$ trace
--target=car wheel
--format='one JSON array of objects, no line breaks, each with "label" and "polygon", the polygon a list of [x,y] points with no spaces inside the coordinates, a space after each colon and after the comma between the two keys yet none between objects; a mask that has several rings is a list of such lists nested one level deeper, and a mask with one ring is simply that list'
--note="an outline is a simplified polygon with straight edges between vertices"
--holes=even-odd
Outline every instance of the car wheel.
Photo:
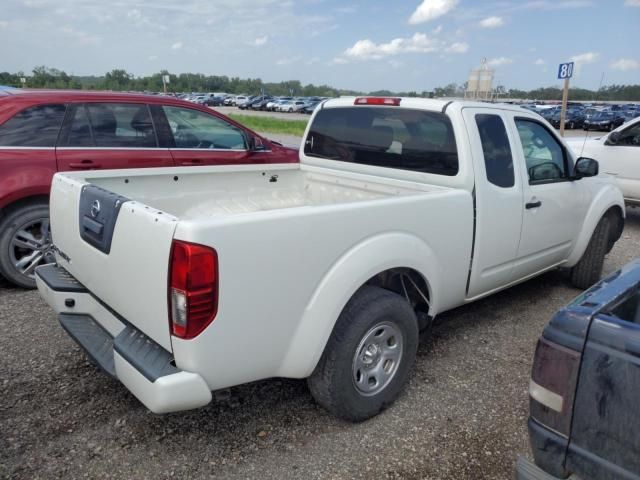
[{"label": "car wheel", "polygon": [[610,222],[607,216],[601,218],[593,233],[588,245],[581,259],[571,270],[571,282],[576,288],[585,289],[596,283],[600,278],[602,271],[604,261],[604,257],[607,251],[610,237]]},{"label": "car wheel", "polygon": [[347,304],[338,319],[320,360],[308,381],[310,391],[318,403],[334,415],[345,420],[356,422],[363,421],[378,414],[395,400],[403,389],[415,359],[419,336],[417,319],[409,303],[402,296],[378,287],[365,286],[358,291]]},{"label": "car wheel", "polygon": [[16,285],[26,288],[35,288],[35,268],[39,265],[55,261],[51,240],[49,225],[49,206],[41,203],[24,206],[11,212],[4,220],[0,226],[0,273],[8,280]]},{"label": "car wheel", "polygon": [[569,122],[568,126],[567,128],[571,130],[574,129],[574,125],[573,122]]}]

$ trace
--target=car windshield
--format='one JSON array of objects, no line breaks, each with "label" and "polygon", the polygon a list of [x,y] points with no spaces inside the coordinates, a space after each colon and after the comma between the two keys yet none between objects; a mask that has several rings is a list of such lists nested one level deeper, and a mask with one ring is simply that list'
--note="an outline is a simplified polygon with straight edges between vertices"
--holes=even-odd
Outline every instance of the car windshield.
[{"label": "car windshield", "polygon": [[612,113],[608,112],[599,112],[594,115],[594,119],[600,120],[603,119],[609,119],[612,117]]},{"label": "car windshield", "polygon": [[444,175],[453,176],[458,173],[458,154],[453,129],[449,118],[443,113],[418,110],[402,109],[395,107],[377,107],[357,106],[325,109],[317,113],[305,142],[304,153],[310,156],[340,161]]}]

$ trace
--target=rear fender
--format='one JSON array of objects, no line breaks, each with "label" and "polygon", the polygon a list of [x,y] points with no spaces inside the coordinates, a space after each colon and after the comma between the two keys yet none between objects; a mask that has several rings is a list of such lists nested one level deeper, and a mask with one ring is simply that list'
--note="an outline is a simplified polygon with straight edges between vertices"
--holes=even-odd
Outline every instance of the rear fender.
[{"label": "rear fender", "polygon": [[302,378],[307,377],[312,373],[322,354],[336,322],[345,305],[358,289],[378,273],[394,268],[411,268],[419,272],[427,283],[431,305],[430,314],[438,311],[438,287],[441,268],[433,251],[426,243],[419,238],[410,234],[397,232],[383,234],[366,240],[352,248],[336,261],[318,285],[306,307],[296,330],[292,336],[278,374],[283,377]]},{"label": "rear fender", "polygon": [[576,243],[565,265],[571,267],[578,263],[585,251],[599,221],[606,214],[608,210],[614,207],[619,207],[624,219],[625,212],[624,201],[622,195],[619,189],[612,184],[604,184],[597,192],[592,201],[584,221]]}]

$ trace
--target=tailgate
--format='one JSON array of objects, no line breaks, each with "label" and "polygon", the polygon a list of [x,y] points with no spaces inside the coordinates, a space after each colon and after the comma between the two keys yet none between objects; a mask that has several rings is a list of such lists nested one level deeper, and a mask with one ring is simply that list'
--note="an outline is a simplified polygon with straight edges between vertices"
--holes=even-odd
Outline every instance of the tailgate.
[{"label": "tailgate", "polygon": [[57,256],[58,263],[66,269],[96,297],[117,314],[147,335],[167,350],[171,351],[167,298],[168,268],[171,245],[177,219],[168,214],[65,175],[57,174],[54,178],[51,193],[51,228],[53,241],[59,252]]}]

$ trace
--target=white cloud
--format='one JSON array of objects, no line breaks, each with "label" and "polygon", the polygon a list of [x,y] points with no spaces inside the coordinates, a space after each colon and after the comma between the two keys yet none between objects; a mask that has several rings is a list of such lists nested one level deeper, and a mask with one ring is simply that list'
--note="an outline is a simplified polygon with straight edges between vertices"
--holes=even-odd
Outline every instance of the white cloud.
[{"label": "white cloud", "polygon": [[596,52],[588,52],[576,55],[575,55],[570,59],[577,64],[581,64],[581,65],[594,63],[599,59],[600,54]]},{"label": "white cloud", "polygon": [[621,59],[616,60],[611,63],[611,68],[616,70],[625,71],[634,70],[640,68],[640,61],[633,59],[623,58],[619,58]]},{"label": "white cloud", "polygon": [[0,20],[0,28],[5,28],[9,26],[9,22],[7,21]]},{"label": "white cloud", "polygon": [[442,25],[438,25],[433,31],[432,33],[435,35],[439,35],[442,31],[443,30],[443,26]]},{"label": "white cloud", "polygon": [[640,0],[625,0],[624,6],[640,7]]},{"label": "white cloud", "polygon": [[495,58],[492,58],[487,61],[487,65],[490,67],[497,67],[513,63],[513,60],[509,58],[505,57],[499,57]]},{"label": "white cloud", "polygon": [[534,65],[541,66],[546,64],[545,60],[539,58],[534,61]]},{"label": "white cloud", "polygon": [[446,48],[446,52],[451,53],[464,53],[468,51],[469,47],[468,43],[462,42],[455,42],[450,45]]},{"label": "white cloud", "polygon": [[180,41],[178,41],[171,45],[171,49],[174,50],[178,50],[182,49],[183,45],[184,44]]},{"label": "white cloud", "polygon": [[276,65],[282,66],[287,65],[289,65],[299,61],[301,57],[285,57],[287,58],[282,58],[276,61]]},{"label": "white cloud", "polygon": [[336,57],[329,63],[332,65],[343,65],[348,63],[348,60],[342,57]]},{"label": "white cloud", "polygon": [[263,36],[255,39],[253,43],[256,46],[261,46],[266,44],[268,40],[269,37],[267,36]]},{"label": "white cloud", "polygon": [[484,19],[479,22],[479,26],[483,28],[488,28],[488,29],[500,27],[504,25],[504,20],[502,17],[496,16],[491,16]]},{"label": "white cloud", "polygon": [[458,0],[423,0],[422,2],[412,14],[409,20],[409,24],[415,25],[433,20],[446,14],[452,10],[456,5]]},{"label": "white cloud", "polygon": [[156,55],[150,55],[148,58],[148,60],[153,61],[157,60],[159,57]]},{"label": "white cloud", "polygon": [[368,59],[378,60],[386,57],[410,53],[430,53],[443,50],[452,53],[463,53],[467,51],[469,47],[467,43],[458,42],[447,45],[444,41],[428,36],[423,33],[415,33],[413,36],[404,38],[396,38],[386,43],[377,44],[369,39],[359,40],[351,47],[345,50],[341,58]]}]

